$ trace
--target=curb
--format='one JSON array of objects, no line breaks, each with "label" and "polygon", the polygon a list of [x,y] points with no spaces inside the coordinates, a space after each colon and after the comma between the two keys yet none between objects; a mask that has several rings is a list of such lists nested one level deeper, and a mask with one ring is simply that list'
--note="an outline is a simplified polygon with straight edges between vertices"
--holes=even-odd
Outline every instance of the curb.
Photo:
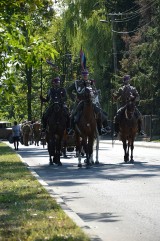
[{"label": "curb", "polygon": [[[151,148],[160,148],[160,142],[153,142],[139,141],[135,141],[134,144],[134,146],[138,147]],[[116,145],[122,145],[122,141],[120,141],[117,139],[113,140],[113,143],[112,140],[108,140],[107,138],[107,140],[103,139],[100,139],[100,142],[106,144],[112,144],[113,146]]]}]

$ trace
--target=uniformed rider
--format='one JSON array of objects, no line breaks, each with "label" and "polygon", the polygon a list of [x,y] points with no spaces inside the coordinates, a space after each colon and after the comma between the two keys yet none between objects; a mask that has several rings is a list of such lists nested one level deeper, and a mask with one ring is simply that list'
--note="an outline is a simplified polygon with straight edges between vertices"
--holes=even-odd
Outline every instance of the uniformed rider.
[{"label": "uniformed rider", "polygon": [[60,86],[61,82],[60,78],[58,77],[57,77],[53,79],[52,80],[51,82],[52,86],[49,90],[45,99],[41,94],[40,98],[42,102],[48,102],[49,104],[45,110],[42,116],[42,121],[41,119],[42,125],[42,132],[46,131],[47,124],[48,118],[52,111],[54,102],[57,101],[62,105],[64,113],[66,118],[66,124],[68,129],[69,127],[69,113],[68,108],[66,104],[67,98],[67,94],[65,88],[64,88]]},{"label": "uniformed rider", "polygon": [[[117,137],[119,132],[119,124],[123,113],[124,113],[126,106],[127,102],[129,101],[138,102],[140,98],[139,95],[139,94],[135,87],[131,86],[130,83],[130,75],[125,75],[123,78],[123,84],[125,84],[116,91],[118,92],[113,93],[113,98],[114,100],[118,100],[119,99],[121,103],[121,107],[117,112],[115,117],[114,118],[114,128],[115,130],[114,137]],[[144,131],[142,129],[142,116],[138,109],[136,107],[136,114],[138,121],[138,131],[141,136],[145,135]]]},{"label": "uniformed rider", "polygon": [[94,99],[94,95],[93,82],[87,78],[89,74],[87,70],[83,70],[81,74],[82,74],[82,79],[78,80],[74,80],[76,81],[70,86],[69,87],[67,91],[69,96],[74,103],[74,105],[73,109],[71,113],[71,128],[69,134],[72,134],[75,125],[79,120],[83,108],[84,92],[86,87],[90,89],[92,93],[93,99],[94,110],[97,117],[97,126],[99,134],[101,135],[102,121],[102,117],[101,119],[102,113],[102,112],[99,106],[95,103]]}]

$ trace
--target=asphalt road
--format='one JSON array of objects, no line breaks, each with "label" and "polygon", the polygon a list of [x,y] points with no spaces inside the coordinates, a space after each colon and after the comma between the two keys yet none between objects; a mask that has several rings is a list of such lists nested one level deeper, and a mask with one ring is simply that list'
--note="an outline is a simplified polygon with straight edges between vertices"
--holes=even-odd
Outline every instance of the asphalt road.
[{"label": "asphalt road", "polygon": [[159,227],[160,217],[160,148],[160,144],[141,142],[135,142],[134,158],[135,162],[132,164],[123,162],[123,150],[121,142],[117,141],[113,147],[111,141],[102,140],[100,143],[99,158],[100,164],[96,166],[94,165],[87,169],[85,165],[81,168],[77,167],[78,161],[74,156],[74,152],[68,154],[68,159],[61,158],[63,165],[59,167],[49,165],[48,151],[41,146],[37,147],[33,145],[27,147],[21,145],[17,153],[19,154],[32,172],[53,197],[57,199],[58,202],[70,217],[91,236],[91,240],[116,241],[160,241],[160,231]]}]

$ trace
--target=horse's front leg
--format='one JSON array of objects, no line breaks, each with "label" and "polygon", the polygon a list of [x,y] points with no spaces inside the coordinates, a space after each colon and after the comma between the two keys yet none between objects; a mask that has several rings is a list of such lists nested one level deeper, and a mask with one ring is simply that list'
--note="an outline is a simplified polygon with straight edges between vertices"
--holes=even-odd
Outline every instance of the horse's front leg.
[{"label": "horse's front leg", "polygon": [[128,146],[126,140],[124,141],[123,142],[124,156],[124,160],[126,163],[129,159],[128,154],[128,149],[127,151]]},{"label": "horse's front leg", "polygon": [[78,157],[78,167],[82,167],[81,160],[81,147],[80,138],[77,134],[76,137],[76,157]]},{"label": "horse's front leg", "polygon": [[131,145],[131,152],[130,161],[133,162],[134,162],[133,156],[134,144],[134,140],[132,140]]},{"label": "horse's front leg", "polygon": [[98,155],[99,149],[99,138],[98,131],[97,129],[96,142],[96,159],[95,164],[99,164],[99,159]]}]

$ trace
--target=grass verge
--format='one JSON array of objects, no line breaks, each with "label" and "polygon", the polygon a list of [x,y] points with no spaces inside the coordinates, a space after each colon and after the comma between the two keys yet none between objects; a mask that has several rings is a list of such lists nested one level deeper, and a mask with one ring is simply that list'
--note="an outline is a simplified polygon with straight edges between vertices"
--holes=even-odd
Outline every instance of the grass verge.
[{"label": "grass verge", "polygon": [[39,241],[43,240],[58,241],[89,241],[89,238],[83,232],[64,212],[56,202],[47,192],[30,172],[13,150],[3,143],[0,143],[0,240],[5,241]]}]

